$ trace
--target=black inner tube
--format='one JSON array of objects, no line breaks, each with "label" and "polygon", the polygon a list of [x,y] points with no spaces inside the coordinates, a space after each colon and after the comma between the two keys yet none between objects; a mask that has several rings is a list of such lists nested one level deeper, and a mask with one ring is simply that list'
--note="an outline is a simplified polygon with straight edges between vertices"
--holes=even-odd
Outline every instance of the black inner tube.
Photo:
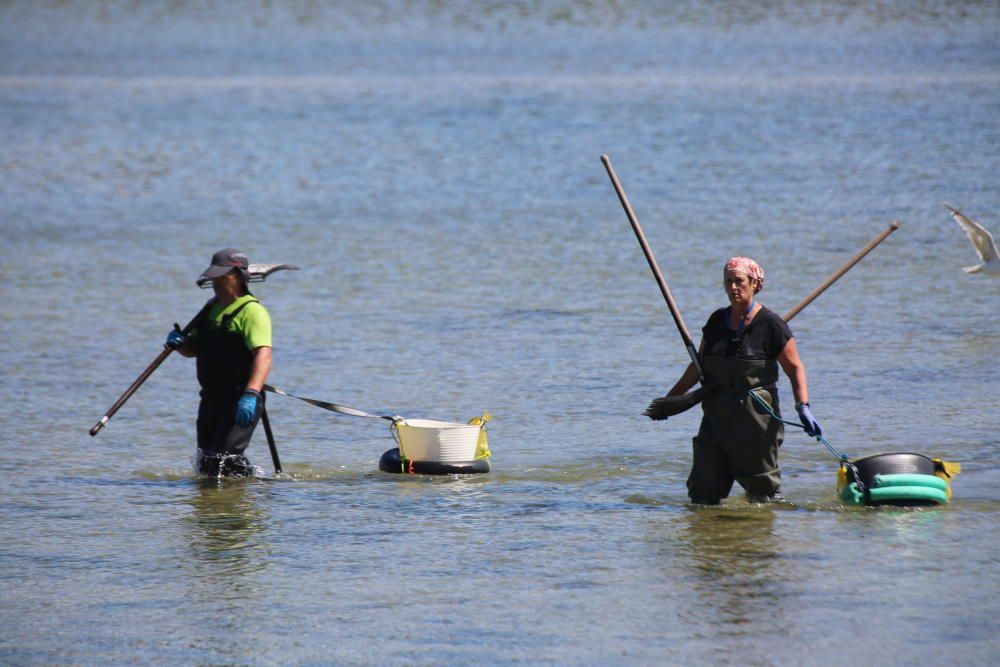
[{"label": "black inner tube", "polygon": [[411,461],[402,459],[399,448],[394,448],[385,452],[379,460],[379,469],[384,472],[397,473],[440,475],[461,474],[481,474],[490,472],[490,464],[488,459],[479,459],[467,462],[451,462]]}]

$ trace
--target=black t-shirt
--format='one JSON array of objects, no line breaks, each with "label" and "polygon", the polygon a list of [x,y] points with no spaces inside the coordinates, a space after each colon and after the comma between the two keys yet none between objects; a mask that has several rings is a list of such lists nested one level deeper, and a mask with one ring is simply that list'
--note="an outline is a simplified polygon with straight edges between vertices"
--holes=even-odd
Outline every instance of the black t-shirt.
[{"label": "black t-shirt", "polygon": [[705,356],[733,357],[750,360],[775,360],[793,336],[788,326],[777,314],[762,306],[748,326],[738,330],[729,329],[728,323],[730,308],[725,307],[713,312],[702,330]]}]

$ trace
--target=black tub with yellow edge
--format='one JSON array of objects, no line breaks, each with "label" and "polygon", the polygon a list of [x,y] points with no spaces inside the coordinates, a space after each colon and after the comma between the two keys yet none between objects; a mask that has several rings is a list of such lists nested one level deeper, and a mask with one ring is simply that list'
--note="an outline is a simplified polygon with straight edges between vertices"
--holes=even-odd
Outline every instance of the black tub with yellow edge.
[{"label": "black tub with yellow edge", "polygon": [[838,495],[843,502],[854,505],[912,507],[943,505],[951,500],[950,479],[960,472],[960,465],[912,453],[889,453],[870,456],[851,462],[842,462],[838,474]]}]

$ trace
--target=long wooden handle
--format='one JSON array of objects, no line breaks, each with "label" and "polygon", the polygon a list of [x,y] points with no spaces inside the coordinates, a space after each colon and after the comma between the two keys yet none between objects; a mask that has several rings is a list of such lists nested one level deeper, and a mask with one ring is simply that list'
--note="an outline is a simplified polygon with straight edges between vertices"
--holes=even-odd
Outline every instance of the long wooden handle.
[{"label": "long wooden handle", "polygon": [[[91,436],[95,436],[135,392],[152,374],[173,351],[169,348],[165,348],[108,410],[105,414],[89,431]],[[199,312],[182,330],[182,334],[188,335],[202,317],[215,304],[215,298],[211,298],[202,308]]]},{"label": "long wooden handle", "polygon": [[832,275],[797,305],[787,312],[783,317],[786,322],[790,320],[814,300],[863,258],[886,238],[900,227],[901,223],[893,220],[890,225],[867,245],[851,258]]},{"label": "long wooden handle", "polygon": [[[881,233],[867,245],[850,259],[839,269],[803,300],[786,314],[783,319],[787,322],[816,298],[893,232],[902,225],[897,221],[893,221],[886,230]],[[705,393],[702,389],[679,396],[661,397],[653,400],[643,414],[655,420],[662,420],[680,413],[700,403]]]},{"label": "long wooden handle", "polygon": [[95,436],[134,393],[171,353],[172,349],[166,348],[153,361],[138,377],[108,410],[102,418],[91,428],[89,432],[91,436]]},{"label": "long wooden handle", "polygon": [[616,192],[655,278],[693,363],[698,370],[699,376],[703,376],[700,361],[692,339],[660,269],[627,197],[607,155],[602,153],[601,160],[607,171]]}]

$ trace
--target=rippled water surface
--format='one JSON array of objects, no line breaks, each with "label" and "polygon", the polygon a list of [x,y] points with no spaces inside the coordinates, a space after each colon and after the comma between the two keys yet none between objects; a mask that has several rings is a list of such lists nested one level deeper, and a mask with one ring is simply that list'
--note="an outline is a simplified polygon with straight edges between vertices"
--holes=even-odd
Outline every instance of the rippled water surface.
[{"label": "rippled water surface", "polygon": [[[998,649],[998,328],[999,280],[960,271],[977,257],[943,200],[1000,233],[1000,13],[993,2],[619,3],[426,3],[391,0],[373,3],[3,3],[0,7],[1,390],[7,410],[0,529],[0,662],[11,664],[693,664],[991,663]],[[684,487],[698,410],[655,424],[638,413],[683,370],[685,351],[601,164],[600,153],[610,154],[692,332],[723,302],[720,266],[734,253],[755,257],[768,271],[761,302],[783,313],[896,218],[903,227],[791,323],[809,370],[813,408],[833,444],[853,457],[892,451],[917,452],[962,463],[950,506],[924,511],[845,508],[835,497],[836,459],[817,443],[791,430],[781,451],[787,506],[751,506],[736,493],[722,508],[691,508]],[[95,439],[86,432],[154,357],[173,322],[186,323],[208,295],[193,284],[215,249],[242,246],[254,261],[299,264],[255,289],[276,321],[272,383],[289,391],[381,413],[462,421],[489,410],[494,472],[470,478],[403,477],[377,472],[378,457],[394,444],[384,422],[336,415],[277,395],[268,404],[286,474],[274,478],[262,432],[248,451],[269,476],[246,482],[197,479],[190,470],[197,396],[192,362],[171,356]]]}]

